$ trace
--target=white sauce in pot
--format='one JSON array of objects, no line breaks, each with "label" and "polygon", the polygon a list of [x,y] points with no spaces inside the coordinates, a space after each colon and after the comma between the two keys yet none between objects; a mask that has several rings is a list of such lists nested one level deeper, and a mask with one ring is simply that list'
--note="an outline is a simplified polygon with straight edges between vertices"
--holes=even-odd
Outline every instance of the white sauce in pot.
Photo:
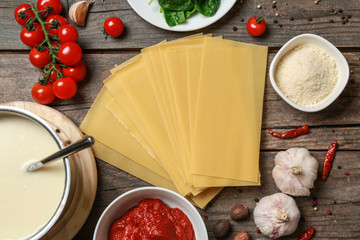
[{"label": "white sauce in pot", "polygon": [[55,140],[46,129],[39,124],[23,117],[10,114],[0,114],[0,239],[28,239],[42,229],[52,217],[56,211],[61,201],[65,186],[65,169],[64,162],[60,160],[45,166],[37,171],[29,172],[26,169],[29,164],[42,159],[58,150],[59,148]]}]

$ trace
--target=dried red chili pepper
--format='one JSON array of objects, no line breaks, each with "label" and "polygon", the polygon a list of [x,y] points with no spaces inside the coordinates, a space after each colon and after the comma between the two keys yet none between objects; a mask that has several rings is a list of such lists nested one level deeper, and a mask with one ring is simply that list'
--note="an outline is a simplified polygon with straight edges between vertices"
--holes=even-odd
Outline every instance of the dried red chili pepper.
[{"label": "dried red chili pepper", "polygon": [[307,240],[311,238],[314,233],[314,227],[310,227],[306,229],[298,239],[299,240]]},{"label": "dried red chili pepper", "polygon": [[304,125],[298,128],[284,133],[280,133],[272,131],[269,127],[268,130],[268,132],[273,136],[279,138],[285,139],[290,138],[292,138],[309,133],[310,131],[307,124]]},{"label": "dried red chili pepper", "polygon": [[332,164],[334,157],[337,144],[337,141],[334,141],[330,146],[328,151],[326,155],[323,169],[322,178],[324,180],[326,180],[330,172],[332,165]]}]

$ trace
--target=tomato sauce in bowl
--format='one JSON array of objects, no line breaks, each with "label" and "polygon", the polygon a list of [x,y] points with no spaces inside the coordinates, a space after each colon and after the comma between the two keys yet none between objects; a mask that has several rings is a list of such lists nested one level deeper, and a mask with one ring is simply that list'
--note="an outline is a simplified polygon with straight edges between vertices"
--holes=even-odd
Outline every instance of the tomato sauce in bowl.
[{"label": "tomato sauce in bowl", "polygon": [[110,240],[127,239],[148,240],[152,239],[161,240],[200,240],[209,239],[205,224],[197,209],[184,197],[173,191],[163,188],[150,186],[133,189],[122,194],[112,201],[106,208],[101,215],[97,223],[92,240]]},{"label": "tomato sauce in bowl", "polygon": [[109,240],[134,239],[151,239],[174,240],[196,240],[192,224],[185,213],[178,208],[169,208],[165,203],[158,199],[147,199],[141,200],[138,205],[134,207],[127,212],[119,219],[114,222],[111,227],[109,233]]}]

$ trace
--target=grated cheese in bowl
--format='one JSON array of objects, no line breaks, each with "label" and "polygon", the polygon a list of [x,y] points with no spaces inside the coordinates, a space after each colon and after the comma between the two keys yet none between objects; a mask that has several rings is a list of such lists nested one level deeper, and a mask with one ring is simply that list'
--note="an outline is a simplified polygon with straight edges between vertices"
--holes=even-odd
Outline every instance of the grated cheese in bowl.
[{"label": "grated cheese in bowl", "polygon": [[334,59],[321,48],[312,44],[300,44],[285,54],[280,60],[275,70],[275,81],[281,92],[291,101],[303,107],[310,108],[326,98],[334,89],[338,80],[338,70]]},{"label": "grated cheese in bowl", "polygon": [[350,71],[349,66],[344,56],[335,46],[325,39],[315,34],[301,34],[289,40],[277,53],[271,63],[269,70],[270,83],[279,96],[287,103],[294,108],[304,112],[315,112],[323,110],[335,101],[339,96],[347,85]]}]

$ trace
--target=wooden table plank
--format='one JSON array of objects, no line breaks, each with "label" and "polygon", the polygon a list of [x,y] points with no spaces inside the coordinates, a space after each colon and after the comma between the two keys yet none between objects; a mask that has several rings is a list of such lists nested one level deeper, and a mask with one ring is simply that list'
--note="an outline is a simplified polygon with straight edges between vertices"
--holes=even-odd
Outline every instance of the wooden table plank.
[{"label": "wooden table plank", "polygon": [[[359,184],[360,162],[356,160],[359,156],[358,152],[339,151],[336,156],[335,166],[332,171],[332,176],[325,182],[319,179],[315,183],[315,188],[312,192],[312,197],[299,197],[295,198],[302,215],[299,225],[295,233],[285,239],[296,239],[306,227],[313,226],[316,228],[316,234],[314,239],[338,239],[342,238],[351,239],[360,239],[360,226],[358,223],[360,220],[360,206],[359,201],[360,191]],[[209,233],[209,239],[216,240],[212,233],[213,226],[217,220],[226,219],[230,220],[232,226],[230,235],[221,239],[230,240],[237,231],[245,230],[251,235],[252,239],[269,239],[261,235],[257,234],[252,213],[255,206],[254,198],[260,198],[264,196],[279,192],[271,176],[271,171],[274,166],[273,159],[277,152],[261,152],[260,161],[262,177],[262,187],[243,187],[239,188],[231,187],[225,188],[209,205],[205,211],[199,210],[200,214],[209,218],[204,220]],[[90,239],[97,220],[100,216],[102,212],[113,199],[129,190],[142,186],[149,186],[149,185],[132,176],[102,162],[103,161],[97,161],[98,167],[103,170],[99,174],[99,183],[97,195],[93,209],[85,225],[78,234],[75,239]],[[249,217],[241,221],[234,221],[230,219],[229,214],[231,207],[237,204],[243,204],[249,207]],[[316,159],[322,159],[327,151],[316,152],[312,151],[311,153]],[[318,204],[318,211],[315,211],[312,206],[313,197],[316,197]],[[351,171],[349,176],[344,175],[344,171]],[[328,209],[334,213],[331,216],[327,214]],[[322,161],[320,160],[320,164],[319,169],[322,169]],[[336,204],[332,204],[332,200],[336,200]],[[343,166],[339,170],[337,166]]]},{"label": "wooden table plank", "polygon": [[[327,1],[322,1],[316,6],[313,1],[279,1],[276,10],[272,7],[272,1],[258,0],[246,0],[242,5],[239,0],[227,15],[214,24],[201,30],[185,33],[172,32],[159,29],[146,22],[133,11],[126,0],[98,0],[91,6],[86,27],[76,27],[79,31],[79,43],[83,49],[140,49],[157,43],[165,39],[176,39],[197,32],[212,33],[216,35],[221,35],[228,39],[269,46],[276,48],[280,47],[291,38],[302,33],[314,33],[322,36],[339,47],[360,47],[360,2],[356,0],[339,1],[335,0]],[[22,27],[15,22],[13,15],[13,11],[22,1],[5,0],[0,2],[0,28],[3,32],[0,43],[0,50],[20,50],[29,49],[18,39]],[[123,20],[126,30],[121,38],[105,40],[102,34],[103,21],[109,16],[118,16]],[[266,34],[258,38],[251,37],[246,31],[246,20],[255,15],[264,16],[268,26]],[[68,9],[75,0],[68,1],[62,0],[64,8],[64,14],[67,15]],[[352,15],[347,24],[342,24],[342,16]],[[344,13],[332,14],[333,9],[337,10],[342,9]],[[257,8],[258,4],[262,6],[261,10]],[[277,19],[278,23],[273,23],[273,19]],[[239,30],[233,31],[234,25]],[[313,21],[307,21],[310,16]],[[329,23],[331,18],[335,23]],[[289,17],[295,18],[292,22]],[[275,16],[276,11],[280,16]],[[278,24],[282,24],[281,29]],[[242,17],[245,21],[241,22]]]},{"label": "wooden table plank", "polygon": [[[305,113],[294,109],[290,106],[277,95],[271,85],[267,73],[264,105],[263,128],[292,128],[307,124],[312,127],[319,127],[330,126],[335,128],[347,125],[360,125],[360,120],[359,116],[360,108],[360,70],[356,66],[358,65],[360,54],[359,52],[345,52],[344,54],[350,66],[353,71],[350,76],[350,80],[343,93],[333,104],[323,111],[316,113]],[[88,67],[88,75],[85,81],[79,84],[79,93],[73,99],[65,101],[57,100],[51,105],[62,112],[71,112],[80,110],[84,108],[89,108],[91,104],[95,99],[102,86],[102,81],[108,77],[110,69],[135,55],[139,53],[137,50],[133,52],[120,54],[116,53],[108,54],[85,54],[84,59]],[[0,101],[14,101],[19,100],[32,101],[30,92],[33,85],[41,75],[41,70],[32,66],[28,59],[28,54],[8,54],[0,54],[0,75],[3,79],[0,83],[0,89],[18,89],[15,93],[12,91],[4,91],[0,93]],[[72,119],[76,124],[80,124],[85,115],[80,115]],[[270,63],[275,53],[270,53],[269,58]]]}]

